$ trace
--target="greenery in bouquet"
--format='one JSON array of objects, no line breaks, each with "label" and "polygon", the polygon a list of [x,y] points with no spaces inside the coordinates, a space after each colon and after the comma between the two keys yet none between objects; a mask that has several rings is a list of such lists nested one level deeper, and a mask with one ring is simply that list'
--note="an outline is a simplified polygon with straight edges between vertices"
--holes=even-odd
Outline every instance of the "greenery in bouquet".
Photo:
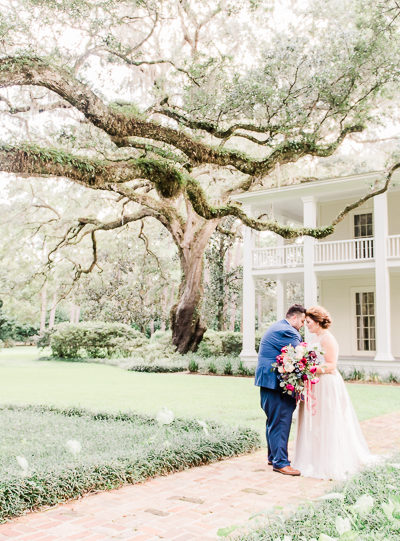
[{"label": "greenery in bouquet", "polygon": [[276,357],[276,362],[271,365],[276,371],[283,392],[301,398],[306,389],[311,385],[318,383],[319,379],[316,375],[317,367],[320,363],[318,356],[323,353],[319,347],[315,345],[311,346],[306,342],[302,342],[295,347],[291,345],[286,346],[281,349],[281,354]]}]

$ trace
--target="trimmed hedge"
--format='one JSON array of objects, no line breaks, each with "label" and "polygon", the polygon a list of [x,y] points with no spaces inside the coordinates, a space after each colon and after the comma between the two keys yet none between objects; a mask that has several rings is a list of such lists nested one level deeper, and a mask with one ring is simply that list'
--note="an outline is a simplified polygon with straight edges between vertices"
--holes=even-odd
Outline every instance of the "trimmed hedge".
[{"label": "trimmed hedge", "polygon": [[184,366],[180,366],[170,365],[172,366],[165,365],[150,364],[146,365],[136,365],[132,366],[127,369],[129,371],[139,372],[154,373],[171,373],[184,372],[188,369]]},{"label": "trimmed hedge", "polygon": [[[216,331],[208,329],[205,333],[196,353],[202,357],[221,356],[239,356],[242,349],[243,334],[239,332],[227,331]],[[256,338],[255,345],[258,352],[259,345],[262,335],[261,333],[256,333]]]},{"label": "trimmed hedge", "polygon": [[[16,477],[0,480],[0,522],[44,506],[54,505],[72,498],[76,498],[88,492],[116,488],[127,483],[138,483],[155,476],[162,475],[209,463],[259,448],[260,442],[258,434],[250,428],[227,428],[211,421],[207,421],[207,432],[197,420],[175,419],[169,426],[171,431],[182,434],[195,433],[196,437],[186,438],[185,445],[175,446],[150,451],[146,454],[130,458],[116,459],[111,462],[77,466],[63,470],[35,472],[28,477]],[[136,414],[113,414],[102,412],[94,413],[78,408],[67,409],[39,406],[5,406],[0,409],[25,410],[34,411],[38,413],[51,412],[67,416],[88,416],[94,420],[124,421],[129,423],[159,425],[154,417]]]},{"label": "trimmed hedge", "polygon": [[102,358],[115,356],[128,357],[135,348],[139,348],[148,343],[148,339],[143,334],[127,325],[120,323],[88,322],[77,323],[79,324],[63,323],[57,325],[56,331],[50,336],[50,344],[53,356],[61,358]]}]

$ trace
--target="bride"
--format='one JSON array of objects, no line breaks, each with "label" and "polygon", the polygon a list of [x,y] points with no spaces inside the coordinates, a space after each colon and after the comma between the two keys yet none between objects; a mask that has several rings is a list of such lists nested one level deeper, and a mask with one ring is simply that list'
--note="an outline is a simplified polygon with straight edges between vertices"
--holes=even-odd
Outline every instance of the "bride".
[{"label": "bride", "polygon": [[306,323],[308,330],[316,336],[316,342],[324,353],[317,371],[319,382],[312,386],[312,395],[305,401],[301,401],[299,405],[295,451],[294,467],[300,470],[303,476],[325,479],[343,480],[358,471],[362,465],[370,462],[372,458],[362,432],[342,377],[337,369],[338,351],[338,344],[334,336],[328,329],[331,324],[331,318],[328,312],[321,306],[313,306],[306,311]]}]

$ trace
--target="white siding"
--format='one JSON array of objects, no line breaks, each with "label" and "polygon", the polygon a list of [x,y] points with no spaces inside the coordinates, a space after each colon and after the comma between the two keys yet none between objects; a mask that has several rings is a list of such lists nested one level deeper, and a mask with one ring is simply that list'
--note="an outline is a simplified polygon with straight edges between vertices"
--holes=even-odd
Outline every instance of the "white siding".
[{"label": "white siding", "polygon": [[400,234],[400,192],[393,192],[388,194],[388,223],[389,235],[396,235]]},{"label": "white siding", "polygon": [[[340,349],[340,356],[353,356],[356,354],[354,342],[355,334],[355,323],[353,311],[353,288],[374,287],[374,276],[372,273],[363,275],[348,275],[341,277],[324,278],[319,281],[319,303],[329,311],[333,320],[331,330],[338,340]],[[370,356],[374,356],[371,352]]]},{"label": "white siding", "polygon": [[400,357],[400,272],[391,272],[391,326],[392,348],[392,354],[396,357]]},{"label": "white siding", "polygon": [[[334,233],[325,239],[326,241],[343,240],[354,238],[353,223],[353,219],[354,213],[360,213],[373,212],[373,205],[371,201],[367,201],[365,204],[357,208],[357,210],[350,212],[335,228]],[[322,202],[318,203],[319,209],[318,225],[326,225],[332,222],[333,219],[349,204],[353,203],[355,198],[336,201],[338,200],[327,202]]]}]

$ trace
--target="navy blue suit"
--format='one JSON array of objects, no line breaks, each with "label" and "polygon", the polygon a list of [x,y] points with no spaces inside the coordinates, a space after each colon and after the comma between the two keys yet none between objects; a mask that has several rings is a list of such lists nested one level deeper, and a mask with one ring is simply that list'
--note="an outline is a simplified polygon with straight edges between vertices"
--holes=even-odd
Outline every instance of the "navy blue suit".
[{"label": "navy blue suit", "polygon": [[283,347],[290,344],[295,347],[302,341],[300,333],[285,319],[270,326],[264,334],[261,340],[255,377],[255,385],[260,387],[261,406],[267,416],[266,427],[266,436],[268,448],[268,458],[276,469],[290,465],[287,448],[293,412],[296,406],[296,399],[281,391],[276,371],[271,366],[276,360],[276,356],[280,354]]}]

